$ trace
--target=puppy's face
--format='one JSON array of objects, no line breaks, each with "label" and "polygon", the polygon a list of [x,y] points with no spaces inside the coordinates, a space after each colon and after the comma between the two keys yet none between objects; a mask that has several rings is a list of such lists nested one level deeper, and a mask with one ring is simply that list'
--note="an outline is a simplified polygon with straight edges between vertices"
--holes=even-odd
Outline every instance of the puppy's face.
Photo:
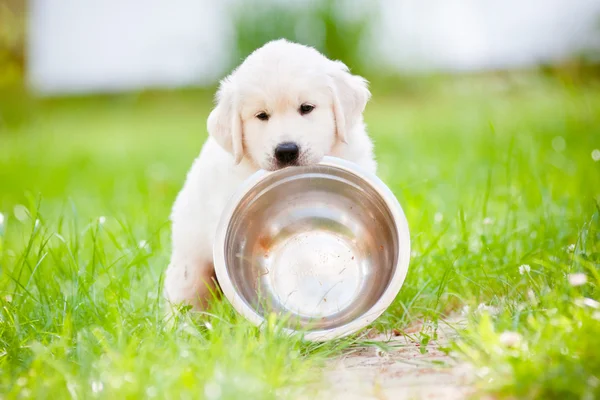
[{"label": "puppy's face", "polygon": [[327,86],[316,77],[295,75],[286,79],[287,85],[280,81],[266,82],[263,87],[255,87],[248,91],[241,90],[241,115],[245,156],[262,169],[272,170],[287,166],[315,164],[330,152],[336,141],[336,127],[331,93]]},{"label": "puppy's face", "polygon": [[350,140],[345,132],[351,132],[353,125],[362,122],[362,112],[370,95],[362,78],[350,75],[345,64],[329,60],[311,48],[281,40],[269,43],[251,54],[238,69],[222,81],[217,96],[217,105],[209,117],[208,130],[221,146],[232,154],[238,164],[244,158],[257,167],[266,170],[273,170],[284,167],[318,163],[338,143]]}]

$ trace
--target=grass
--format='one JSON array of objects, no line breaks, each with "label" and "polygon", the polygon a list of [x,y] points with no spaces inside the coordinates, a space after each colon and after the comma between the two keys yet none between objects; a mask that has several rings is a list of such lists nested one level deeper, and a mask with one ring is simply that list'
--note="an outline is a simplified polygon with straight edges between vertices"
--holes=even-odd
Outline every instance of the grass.
[{"label": "grass", "polygon": [[[237,316],[225,301],[215,303],[209,313],[165,320],[160,282],[170,253],[168,211],[191,163],[205,138],[205,121],[211,105],[209,93],[171,92],[45,101],[7,109],[0,126],[0,306],[0,392],[7,398],[49,397],[98,398],[277,398],[301,395],[320,376],[317,368],[323,361],[355,343],[360,337],[318,345],[280,335],[275,315],[263,329],[254,328]],[[424,89],[375,91],[365,117],[376,144],[381,176],[399,198],[411,226],[413,256],[406,284],[390,309],[375,324],[376,329],[402,329],[421,317],[435,324],[441,316],[463,311],[470,324],[452,348],[456,356],[476,364],[479,389],[503,397],[534,398],[600,398],[600,312],[598,308],[600,276],[600,165],[590,154],[600,147],[600,85],[574,85],[532,75],[524,80],[457,79]],[[577,286],[569,282],[583,276],[587,283]],[[420,337],[424,344],[430,339],[424,332]]]}]

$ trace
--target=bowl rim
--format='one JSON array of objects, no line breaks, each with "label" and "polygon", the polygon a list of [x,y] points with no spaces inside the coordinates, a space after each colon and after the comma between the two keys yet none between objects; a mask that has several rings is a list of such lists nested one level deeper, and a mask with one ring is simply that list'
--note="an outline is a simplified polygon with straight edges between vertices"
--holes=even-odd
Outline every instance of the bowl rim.
[{"label": "bowl rim", "polygon": [[[377,301],[363,314],[358,318],[336,327],[311,331],[295,330],[287,327],[281,328],[285,333],[291,334],[303,333],[303,339],[310,341],[327,341],[350,335],[367,326],[381,316],[394,300],[402,287],[408,271],[410,255],[410,237],[408,223],[403,210],[396,197],[385,183],[373,173],[366,171],[356,164],[350,161],[326,155],[316,166],[322,166],[336,168],[351,173],[370,185],[384,201],[390,212],[395,223],[398,240],[398,256],[395,270],[388,283],[387,287]],[[235,289],[227,268],[225,244],[231,220],[240,202],[247,194],[253,188],[261,182],[281,170],[271,171],[259,170],[245,180],[229,199],[222,213],[217,226],[215,241],[213,247],[213,259],[216,276],[222,292],[236,311],[256,326],[261,326],[267,319],[249,305]]]}]

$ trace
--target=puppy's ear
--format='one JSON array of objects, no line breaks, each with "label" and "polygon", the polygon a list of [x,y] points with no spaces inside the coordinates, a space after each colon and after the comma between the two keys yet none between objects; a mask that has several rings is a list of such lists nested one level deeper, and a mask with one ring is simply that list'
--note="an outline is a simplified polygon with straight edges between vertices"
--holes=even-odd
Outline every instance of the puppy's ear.
[{"label": "puppy's ear", "polygon": [[226,79],[221,82],[216,98],[217,104],[210,114],[207,121],[207,129],[209,133],[218,143],[223,148],[234,156],[235,164],[239,164],[244,156],[243,143],[243,138],[242,123],[237,98],[236,100],[234,85],[230,80]]},{"label": "puppy's ear", "polygon": [[333,61],[331,70],[329,74],[332,79],[331,89],[333,97],[333,108],[336,125],[337,135],[342,142],[347,143],[347,131],[353,127],[360,119],[367,103],[371,96],[366,80],[360,76],[352,75],[346,65],[339,61]]}]

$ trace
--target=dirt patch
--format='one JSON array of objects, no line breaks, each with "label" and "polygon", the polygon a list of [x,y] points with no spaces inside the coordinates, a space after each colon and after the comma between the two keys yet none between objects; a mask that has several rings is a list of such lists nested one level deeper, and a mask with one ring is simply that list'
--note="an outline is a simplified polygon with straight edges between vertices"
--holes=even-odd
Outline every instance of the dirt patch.
[{"label": "dirt patch", "polygon": [[[422,354],[420,350],[420,344],[409,337],[392,332],[387,335],[379,334],[371,339],[383,343],[386,351],[370,346],[356,349],[338,358],[331,360],[323,371],[323,382],[317,398],[330,400],[339,399],[349,400],[356,399],[398,400],[405,399],[463,399],[472,393],[473,369],[467,364],[459,362],[439,349],[447,346],[451,337],[455,335],[456,327],[463,323],[459,319],[440,323],[438,330],[438,338],[428,344],[426,353]],[[411,327],[410,330],[419,331],[419,328]]]}]

